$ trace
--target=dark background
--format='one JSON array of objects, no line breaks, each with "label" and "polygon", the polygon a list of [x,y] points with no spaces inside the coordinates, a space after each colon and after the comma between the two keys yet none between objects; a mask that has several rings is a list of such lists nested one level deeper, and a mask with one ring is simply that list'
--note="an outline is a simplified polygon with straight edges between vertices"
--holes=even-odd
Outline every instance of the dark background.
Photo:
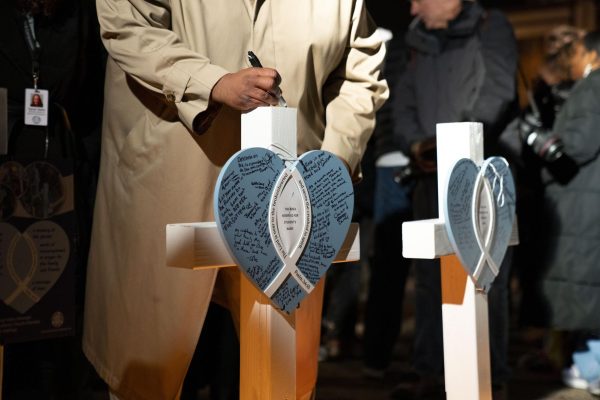
[{"label": "dark background", "polygon": [[[573,25],[588,31],[600,28],[600,0],[479,0],[480,4],[487,8],[498,8],[504,12],[513,25],[519,48],[520,68],[529,83],[536,76],[543,59],[544,50],[543,41],[544,35],[554,27],[562,24]],[[410,11],[410,2],[405,0],[365,0],[367,7],[373,18],[378,25],[391,31],[396,35],[402,35],[411,20]],[[521,106],[525,106],[527,102],[526,90],[522,79],[519,79],[519,97]]]}]

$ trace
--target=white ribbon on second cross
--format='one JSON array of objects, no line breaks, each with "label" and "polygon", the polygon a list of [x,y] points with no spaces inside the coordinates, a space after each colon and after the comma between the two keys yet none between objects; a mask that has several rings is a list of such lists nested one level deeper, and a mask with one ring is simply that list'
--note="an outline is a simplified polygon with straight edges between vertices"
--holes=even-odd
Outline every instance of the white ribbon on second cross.
[{"label": "white ribbon on second cross", "polygon": [[[269,207],[268,223],[271,238],[277,253],[284,265],[272,282],[265,288],[264,293],[271,298],[285,281],[290,277],[296,281],[303,290],[309,293],[314,289],[314,285],[306,278],[296,265],[304,250],[307,244],[311,229],[312,214],[309,196],[303,177],[296,168],[296,162],[291,167],[287,167],[281,174],[276,182]],[[279,202],[282,201],[282,194],[288,184],[295,184],[301,199],[302,217],[301,219],[300,236],[294,245],[291,246],[289,252],[285,247],[279,230],[277,213]]]},{"label": "white ribbon on second cross", "polygon": [[[481,254],[478,262],[473,274],[473,279],[478,280],[484,269],[486,263],[495,277],[499,272],[499,267],[492,258],[490,251],[496,229],[496,200],[501,208],[504,203],[504,199],[503,176],[499,174],[495,166],[490,162],[485,162],[477,175],[473,193],[474,199],[471,210],[474,232]],[[492,187],[485,175],[488,168],[491,168],[494,174],[494,180]],[[494,197],[493,191],[498,181],[500,186],[497,201]],[[482,206],[481,201],[483,193],[487,194],[484,197],[486,201]],[[489,216],[489,221],[484,220],[486,216]],[[482,234],[482,229],[486,230]],[[508,165],[505,160],[502,161]]]}]

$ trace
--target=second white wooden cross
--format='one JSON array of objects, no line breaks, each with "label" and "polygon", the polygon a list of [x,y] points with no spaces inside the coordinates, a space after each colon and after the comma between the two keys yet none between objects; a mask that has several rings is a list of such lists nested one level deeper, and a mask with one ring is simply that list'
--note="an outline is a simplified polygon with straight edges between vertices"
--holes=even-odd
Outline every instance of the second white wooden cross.
[{"label": "second white wooden cross", "polygon": [[[466,158],[481,166],[483,159],[483,131],[481,123],[448,123],[437,125],[437,163],[439,218],[435,219],[408,222],[403,224],[403,256],[407,258],[428,259],[441,258],[442,278],[442,305],[445,383],[447,400],[492,400],[491,385],[487,294],[477,289],[458,259],[455,255],[446,231],[443,208],[446,201],[446,183],[454,165],[458,160]],[[517,232],[514,226],[510,244],[518,244]]]}]

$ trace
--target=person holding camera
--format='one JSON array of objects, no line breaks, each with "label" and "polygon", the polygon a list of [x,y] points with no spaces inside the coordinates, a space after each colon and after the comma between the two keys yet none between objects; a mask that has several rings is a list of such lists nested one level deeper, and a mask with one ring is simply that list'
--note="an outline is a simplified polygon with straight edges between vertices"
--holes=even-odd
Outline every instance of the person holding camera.
[{"label": "person holding camera", "polygon": [[530,104],[519,118],[513,122],[513,134],[517,142],[512,151],[518,150],[517,163],[523,163],[526,168],[525,174],[532,169],[537,170],[543,166],[549,169],[554,177],[559,181],[565,183],[569,181],[573,175],[577,173],[577,166],[569,156],[565,154],[562,141],[552,131],[557,114],[567,99],[575,82],[570,70],[573,63],[572,59],[576,42],[583,38],[584,31],[573,26],[561,25],[551,30],[545,38],[546,56],[533,87],[528,93]]},{"label": "person holding camera", "polygon": [[531,85],[525,80],[529,103],[520,116],[511,122],[500,138],[500,143],[509,160],[516,178],[517,190],[517,209],[520,245],[514,249],[513,269],[519,281],[520,295],[517,318],[522,338],[533,346],[520,356],[517,365],[528,370],[558,371],[565,360],[562,351],[562,332],[549,329],[549,309],[541,290],[543,273],[539,255],[545,249],[542,237],[545,229],[542,205],[544,201],[544,187],[541,177],[541,169],[546,166],[555,171],[561,180],[565,181],[577,170],[576,166],[565,153],[563,143],[551,134],[558,113],[568,97],[574,84],[570,71],[571,57],[575,44],[585,33],[582,29],[567,25],[557,25],[544,34],[544,59]]},{"label": "person holding camera", "polygon": [[[598,129],[600,122],[600,31],[588,33],[582,40],[575,43],[571,58],[571,77],[578,81],[557,116],[552,130],[546,134],[559,148],[552,157],[548,154],[551,144],[538,145],[536,154],[547,159],[540,172],[544,188],[543,214],[545,227],[542,238],[544,245],[543,250],[538,256],[544,269],[541,288],[549,306],[551,324],[553,328],[574,332],[580,343],[574,343],[573,365],[563,373],[563,379],[567,385],[588,390],[593,394],[600,395],[600,342],[597,338],[600,327],[598,312],[600,308],[600,270],[597,263],[600,256],[600,203],[600,136]],[[556,162],[566,156],[577,169],[566,178],[564,174],[556,175]]]}]

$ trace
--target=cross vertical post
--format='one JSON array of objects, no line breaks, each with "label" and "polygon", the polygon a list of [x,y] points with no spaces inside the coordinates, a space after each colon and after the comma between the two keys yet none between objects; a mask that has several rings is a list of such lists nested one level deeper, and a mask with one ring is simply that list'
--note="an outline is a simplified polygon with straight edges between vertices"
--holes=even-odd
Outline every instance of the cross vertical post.
[{"label": "cross vertical post", "polygon": [[[448,400],[461,399],[491,399],[491,376],[489,338],[488,307],[487,294],[477,290],[455,254],[441,257],[442,283],[442,309],[446,392]],[[482,124],[474,123],[439,124],[437,128],[438,202],[438,217],[444,218],[443,206],[446,200],[446,183],[452,167],[457,160],[467,157],[480,166],[483,161],[483,133]],[[462,302],[460,297],[462,291]]]},{"label": "cross vertical post", "polygon": [[[243,274],[241,280],[240,329],[240,400],[252,400],[256,399],[275,400],[279,399],[291,400],[296,398],[296,312],[286,315],[275,308],[268,297],[258,290]],[[296,157],[296,109],[277,107],[259,108],[250,113],[242,115],[241,136],[241,149],[255,147],[275,147],[292,157]]]},{"label": "cross vertical post", "polygon": [[[426,259],[441,258],[442,288],[442,308],[444,355],[445,387],[448,400],[492,400],[491,383],[487,294],[477,289],[458,258],[454,253],[446,232],[443,208],[446,201],[446,184],[455,162],[466,157],[479,166],[483,163],[483,131],[482,124],[469,122],[437,124],[437,131],[438,212],[440,216],[436,219],[408,222],[403,224],[403,256],[407,258],[417,258]],[[516,244],[518,240],[514,224],[510,244]]]}]

